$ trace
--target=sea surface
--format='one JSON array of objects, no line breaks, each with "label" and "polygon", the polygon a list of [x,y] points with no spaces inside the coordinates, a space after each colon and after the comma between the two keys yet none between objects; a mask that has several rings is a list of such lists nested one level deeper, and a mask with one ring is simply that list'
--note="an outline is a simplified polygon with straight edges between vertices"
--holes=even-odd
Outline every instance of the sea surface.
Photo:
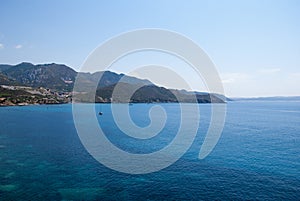
[{"label": "sea surface", "polygon": [[[209,156],[202,160],[197,157],[210,122],[211,104],[200,104],[200,123],[196,138],[188,151],[174,164],[160,171],[141,175],[135,175],[118,172],[110,169],[101,164],[92,157],[83,146],[76,131],[73,120],[71,104],[61,105],[49,105],[14,107],[0,107],[0,200],[300,200],[300,102],[281,102],[277,101],[261,102],[243,102],[236,101],[227,103],[227,113],[225,126],[219,142]],[[178,104],[160,104],[165,110],[168,117],[165,127],[159,135],[147,140],[139,140],[126,136],[113,121],[110,104],[97,104],[94,108],[104,114],[95,116],[109,140],[119,148],[132,153],[150,153],[161,149],[172,141],[180,125],[180,112]],[[130,113],[133,120],[139,126],[147,126],[150,122],[148,115],[149,109],[156,104],[133,104],[130,108]],[[86,116],[83,121],[89,122],[90,117]]]}]

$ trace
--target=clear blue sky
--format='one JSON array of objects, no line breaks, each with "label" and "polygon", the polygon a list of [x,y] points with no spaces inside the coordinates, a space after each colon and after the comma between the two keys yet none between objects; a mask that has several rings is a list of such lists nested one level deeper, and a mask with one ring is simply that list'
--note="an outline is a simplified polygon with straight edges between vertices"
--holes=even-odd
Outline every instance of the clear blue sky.
[{"label": "clear blue sky", "polygon": [[78,70],[90,52],[104,41],[111,37],[126,31],[142,28],[162,28],[178,32],[190,38],[203,48],[215,63],[224,83],[225,91],[228,96],[264,96],[287,95],[300,95],[300,1],[292,1],[288,0],[276,1],[182,1],[167,0],[157,1],[64,1],[55,0],[47,1],[29,0],[25,1],[3,0],[0,3],[0,63],[15,64],[24,61],[35,63],[64,63]]}]

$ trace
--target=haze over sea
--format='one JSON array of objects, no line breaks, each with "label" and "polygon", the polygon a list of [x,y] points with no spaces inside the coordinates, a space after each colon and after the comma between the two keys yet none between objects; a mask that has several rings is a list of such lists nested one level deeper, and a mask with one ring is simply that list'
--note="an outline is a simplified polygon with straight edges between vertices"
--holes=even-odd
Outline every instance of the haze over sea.
[{"label": "haze over sea", "polygon": [[[130,175],[111,170],[96,161],[85,149],[81,143],[77,134],[72,117],[72,104],[16,107],[0,107],[0,138],[0,200],[203,200],[230,200],[234,199],[243,200],[255,199],[262,200],[296,200],[300,198],[300,102],[268,101],[246,102],[234,101],[228,103],[226,122],[222,135],[217,145],[210,155],[203,160],[198,159],[199,151],[210,121],[210,104],[204,104],[200,105],[201,120],[196,139],[186,154],[174,164],[158,172],[142,175]],[[137,140],[124,135],[117,127],[112,118],[109,104],[96,104],[96,111],[103,110],[103,115],[97,117],[108,138],[117,146],[124,150],[134,153],[148,153],[159,150],[165,146],[175,137],[180,121],[180,111],[177,103],[159,105],[165,108],[168,117],[166,125],[160,134],[152,139],[146,140]],[[135,123],[140,126],[147,126],[150,122],[148,115],[149,108],[155,104],[134,104],[130,109],[131,115]]]}]

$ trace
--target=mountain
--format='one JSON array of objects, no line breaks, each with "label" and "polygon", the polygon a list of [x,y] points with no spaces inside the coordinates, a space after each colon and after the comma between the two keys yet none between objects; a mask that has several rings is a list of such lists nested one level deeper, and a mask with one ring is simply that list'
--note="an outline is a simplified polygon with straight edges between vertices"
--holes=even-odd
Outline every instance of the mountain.
[{"label": "mountain", "polygon": [[[129,102],[134,103],[154,103],[152,102],[167,103],[177,102],[194,103],[196,102],[201,103],[224,103],[223,99],[211,94],[206,93],[202,95],[192,92],[188,92],[182,93],[181,90],[167,89],[163,87],[159,87],[155,85],[142,85],[119,82],[117,85],[115,84],[108,86],[98,88],[95,95],[92,93],[78,93],[72,97],[75,102],[100,102],[108,103],[112,102],[121,103],[125,103]],[[116,86],[118,86],[118,93],[113,95],[115,91]],[[134,92],[131,97],[125,98],[132,93],[130,92]]]},{"label": "mountain", "polygon": [[17,65],[8,67],[7,69],[3,68],[2,73],[4,75],[11,79],[15,80],[19,83],[25,86],[36,87],[42,87],[64,91],[71,91],[73,87],[73,83],[77,74],[77,72],[70,68],[65,65],[57,64],[52,63],[52,64],[33,65],[33,64],[24,62]]},{"label": "mountain", "polygon": [[[138,84],[139,85],[152,85],[154,84],[147,80],[140,79],[122,74],[118,74],[113,72],[107,71],[100,71],[102,72],[88,73],[81,73],[83,72],[78,73],[78,77],[77,81],[79,82],[80,87],[81,88],[77,90],[84,91],[89,91],[90,88],[94,88],[92,87],[97,85],[97,88],[101,88],[111,86],[116,84],[119,82],[121,82],[134,85]],[[100,82],[98,79],[101,77],[101,78]],[[98,86],[97,84],[98,80],[99,81]]]},{"label": "mountain", "polygon": [[[68,66],[61,64],[42,64],[36,65],[24,62],[16,65],[0,65],[0,85],[21,86],[36,88],[40,88],[40,90],[48,89],[51,93],[64,94],[69,98],[73,90],[75,79],[80,87],[81,88],[76,88],[75,95],[72,99],[79,102],[129,102],[178,102],[177,97],[180,102],[186,102],[191,103],[196,101],[199,103],[224,103],[227,97],[216,94],[212,94],[204,92],[192,92],[184,90],[166,89],[167,88],[157,86],[148,80],[140,79],[122,74],[106,71],[91,73],[87,73],[77,72]],[[120,94],[112,100],[112,94],[117,84],[120,88]],[[122,100],[123,95],[131,94],[131,91],[135,91],[130,100]],[[97,86],[96,96],[92,91],[93,86]],[[101,75],[101,81],[97,81]],[[64,96],[62,100],[66,100]]]},{"label": "mountain", "polygon": [[121,79],[123,83],[134,84],[142,84],[149,85],[153,84],[148,80],[144,80],[122,74],[118,74],[110,71],[90,73],[78,73],[71,68],[65,65],[52,63],[53,64],[44,64],[34,65],[30,63],[25,62],[15,65],[0,65],[0,71],[1,75],[0,84],[9,84],[8,80],[14,81],[19,84],[24,86],[49,88],[50,89],[60,91],[72,91],[76,77],[80,74],[81,88],[84,90],[96,85],[100,76],[103,76],[98,84],[98,87],[103,87],[112,85],[118,83]]}]

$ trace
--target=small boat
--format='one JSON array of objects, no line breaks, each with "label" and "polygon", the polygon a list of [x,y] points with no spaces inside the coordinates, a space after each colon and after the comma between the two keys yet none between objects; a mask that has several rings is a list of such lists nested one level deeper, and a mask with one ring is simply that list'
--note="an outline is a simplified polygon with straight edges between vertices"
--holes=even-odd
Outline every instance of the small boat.
[{"label": "small boat", "polygon": [[101,112],[99,112],[99,115],[103,115],[103,113]]}]

